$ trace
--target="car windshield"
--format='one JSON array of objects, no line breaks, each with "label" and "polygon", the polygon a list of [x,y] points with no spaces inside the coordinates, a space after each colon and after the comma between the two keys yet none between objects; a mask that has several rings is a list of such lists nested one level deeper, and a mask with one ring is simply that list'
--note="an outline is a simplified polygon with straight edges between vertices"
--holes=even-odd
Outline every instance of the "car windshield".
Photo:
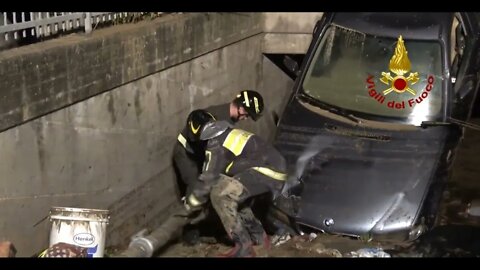
[{"label": "car windshield", "polygon": [[303,82],[303,90],[305,94],[324,103],[359,113],[366,118],[370,116],[380,117],[397,118],[414,125],[419,125],[423,121],[436,119],[440,113],[443,105],[441,47],[439,42],[423,40],[404,40],[401,36],[397,38],[381,37],[358,32],[335,25],[331,25],[327,30],[321,41],[307,70],[306,76]]}]

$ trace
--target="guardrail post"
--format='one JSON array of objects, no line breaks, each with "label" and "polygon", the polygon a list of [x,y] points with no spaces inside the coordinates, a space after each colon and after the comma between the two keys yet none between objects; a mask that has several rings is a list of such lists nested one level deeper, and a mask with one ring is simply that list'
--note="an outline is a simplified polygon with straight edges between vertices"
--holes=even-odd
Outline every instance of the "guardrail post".
[{"label": "guardrail post", "polygon": [[85,32],[86,34],[90,34],[92,31],[92,27],[91,14],[90,12],[86,12],[85,15],[86,16],[85,19]]}]

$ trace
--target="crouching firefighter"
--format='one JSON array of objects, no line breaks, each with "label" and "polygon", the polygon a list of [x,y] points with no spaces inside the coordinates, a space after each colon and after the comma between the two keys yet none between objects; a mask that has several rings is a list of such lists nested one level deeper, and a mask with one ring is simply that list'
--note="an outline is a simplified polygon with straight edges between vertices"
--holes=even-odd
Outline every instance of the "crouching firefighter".
[{"label": "crouching firefighter", "polygon": [[[174,146],[173,155],[173,161],[175,166],[178,170],[180,178],[179,184],[181,196],[186,194],[192,182],[195,182],[198,177],[204,162],[205,147],[204,142],[199,142],[196,129],[187,122],[187,124],[179,134],[177,138],[177,142]],[[262,95],[256,91],[252,90],[241,90],[230,103],[223,104],[209,107],[204,110],[210,114],[210,117],[219,121],[224,120],[233,125],[240,121],[250,118],[255,121],[261,118],[264,108],[264,104]]]},{"label": "crouching firefighter", "polygon": [[231,251],[220,256],[234,257],[256,256],[252,245],[262,245],[269,249],[270,242],[261,223],[254,215],[250,207],[245,202],[250,198],[270,192],[272,201],[279,194],[287,177],[286,172],[286,162],[283,156],[272,146],[256,135],[240,129],[234,129],[225,121],[214,121],[207,112],[199,110],[190,114],[188,120],[198,131],[199,140],[206,141],[205,161],[202,172],[191,191],[185,198],[185,207],[190,213],[199,209],[209,200],[217,213],[229,237],[236,244]]},{"label": "crouching firefighter", "polygon": [[[196,182],[201,172],[204,161],[205,143],[198,140],[197,131],[195,128],[187,123],[178,136],[173,151],[173,163],[177,173],[177,180],[180,196],[182,197],[191,192],[192,185]],[[224,120],[233,125],[239,122],[251,118],[254,122],[261,118],[264,108],[264,103],[262,95],[258,92],[253,90],[241,90],[231,102],[223,104],[208,107],[204,110],[217,120]],[[200,228],[210,227],[210,222],[216,222],[208,213],[211,209],[205,206],[203,213],[199,214],[197,219],[193,220],[191,224],[183,228],[182,236],[185,243],[190,245],[195,243],[200,240]]]}]

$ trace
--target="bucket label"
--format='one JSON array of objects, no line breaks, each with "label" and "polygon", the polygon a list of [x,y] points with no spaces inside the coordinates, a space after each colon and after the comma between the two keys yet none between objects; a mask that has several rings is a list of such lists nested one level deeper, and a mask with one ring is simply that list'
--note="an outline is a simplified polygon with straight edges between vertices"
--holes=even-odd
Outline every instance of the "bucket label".
[{"label": "bucket label", "polygon": [[78,233],[80,234],[76,234],[73,238],[73,241],[78,244],[83,246],[87,246],[92,244],[95,242],[95,238],[92,234],[88,233]]}]

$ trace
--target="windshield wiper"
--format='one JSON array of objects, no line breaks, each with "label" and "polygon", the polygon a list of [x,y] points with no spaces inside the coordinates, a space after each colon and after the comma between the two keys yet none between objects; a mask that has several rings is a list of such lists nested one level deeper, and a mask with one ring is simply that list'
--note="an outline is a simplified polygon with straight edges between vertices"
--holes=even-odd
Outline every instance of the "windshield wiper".
[{"label": "windshield wiper", "polygon": [[442,126],[457,125],[463,127],[480,131],[480,126],[475,124],[463,121],[453,118],[450,117],[448,118],[449,122],[437,121],[422,121],[421,126],[423,128],[429,127],[432,126]]},{"label": "windshield wiper", "polygon": [[303,100],[313,105],[329,112],[343,117],[357,124],[361,124],[361,121],[357,118],[351,114],[345,111],[346,110],[339,109],[319,100],[312,97],[304,93],[301,92],[297,94],[297,97],[299,97]]},{"label": "windshield wiper", "polygon": [[420,126],[423,128],[434,126],[447,126],[452,125],[452,123],[440,121],[422,121]]}]

